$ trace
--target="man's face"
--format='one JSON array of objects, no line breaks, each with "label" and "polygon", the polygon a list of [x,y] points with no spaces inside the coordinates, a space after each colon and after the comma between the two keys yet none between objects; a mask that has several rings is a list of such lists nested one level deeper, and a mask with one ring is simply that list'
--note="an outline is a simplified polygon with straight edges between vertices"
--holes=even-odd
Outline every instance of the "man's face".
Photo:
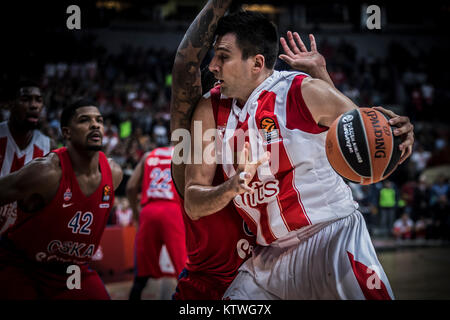
[{"label": "man's face", "polygon": [[236,40],[236,34],[228,33],[216,39],[214,46],[215,53],[209,65],[209,69],[220,82],[221,89],[221,93],[230,98],[237,98],[245,101],[254,89],[252,81],[251,69],[253,65],[253,59],[250,57],[244,60],[242,58],[242,51],[238,46]]},{"label": "man's face", "polygon": [[18,125],[22,126],[27,129],[35,129],[39,122],[41,112],[43,108],[43,98],[40,89],[37,87],[24,87],[19,89],[19,96],[16,101],[11,111],[11,117]]},{"label": "man's face", "polygon": [[81,107],[77,109],[69,124],[68,128],[64,130],[66,138],[71,141],[72,144],[91,151],[100,151],[102,148],[102,143],[104,131],[103,118],[96,106],[87,106],[85,107]]}]

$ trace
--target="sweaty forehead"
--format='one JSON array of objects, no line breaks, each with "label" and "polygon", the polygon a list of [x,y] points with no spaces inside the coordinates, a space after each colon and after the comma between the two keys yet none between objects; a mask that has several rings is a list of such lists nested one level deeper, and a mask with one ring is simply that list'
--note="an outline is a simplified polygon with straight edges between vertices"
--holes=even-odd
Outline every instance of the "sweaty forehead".
[{"label": "sweaty forehead", "polygon": [[19,89],[19,95],[22,96],[42,96],[40,88],[36,87],[23,87]]}]

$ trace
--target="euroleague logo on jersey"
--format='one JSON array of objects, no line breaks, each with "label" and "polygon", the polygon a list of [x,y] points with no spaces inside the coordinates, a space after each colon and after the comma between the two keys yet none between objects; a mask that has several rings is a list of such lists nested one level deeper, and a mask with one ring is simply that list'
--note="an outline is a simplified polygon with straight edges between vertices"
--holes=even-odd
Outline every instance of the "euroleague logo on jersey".
[{"label": "euroleague logo on jersey", "polygon": [[270,117],[263,117],[260,122],[260,126],[263,132],[262,133],[264,141],[266,144],[270,144],[277,141],[279,137],[277,128],[275,120]]},{"label": "euroleague logo on jersey", "polygon": [[260,124],[262,129],[263,129],[267,132],[272,132],[275,128],[276,130],[276,125],[274,120],[272,118],[268,117],[264,117],[261,121]]},{"label": "euroleague logo on jersey", "polygon": [[103,194],[102,201],[104,201],[105,202],[110,200],[111,191],[111,187],[109,185],[105,185],[103,189],[103,193],[101,194]]}]

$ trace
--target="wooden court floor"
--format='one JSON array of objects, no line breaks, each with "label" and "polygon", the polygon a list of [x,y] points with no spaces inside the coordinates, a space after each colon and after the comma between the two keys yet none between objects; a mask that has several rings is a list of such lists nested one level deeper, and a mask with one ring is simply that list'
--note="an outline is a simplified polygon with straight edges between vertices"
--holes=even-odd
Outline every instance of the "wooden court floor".
[{"label": "wooden court floor", "polygon": [[[418,247],[416,248],[400,248],[392,250],[378,251],[378,257],[388,277],[396,299],[399,300],[446,300],[450,299],[450,247]],[[147,286],[142,295],[143,300],[165,300],[170,299],[176,285],[175,280],[170,278],[164,278],[157,280],[149,280]],[[132,285],[132,281],[128,279],[125,281],[107,283],[106,286],[113,300],[126,300]]]}]

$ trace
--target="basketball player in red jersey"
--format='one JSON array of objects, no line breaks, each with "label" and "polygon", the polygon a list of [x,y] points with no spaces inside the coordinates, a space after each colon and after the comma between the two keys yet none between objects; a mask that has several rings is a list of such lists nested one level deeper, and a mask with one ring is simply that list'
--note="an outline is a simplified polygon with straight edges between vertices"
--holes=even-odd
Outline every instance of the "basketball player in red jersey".
[{"label": "basketball player in red jersey", "polygon": [[[276,27],[260,14],[249,12],[240,12],[220,19],[216,32],[215,53],[209,67],[220,82],[220,89],[214,88],[196,107],[192,121],[201,121],[203,130],[191,145],[202,143],[213,154],[215,143],[201,139],[209,130],[218,128],[220,140],[218,152],[226,181],[220,185],[210,184],[217,170],[217,163],[187,164],[186,175],[185,208],[191,218],[201,220],[233,202],[239,212],[256,236],[258,246],[251,257],[241,267],[238,275],[224,294],[228,299],[388,299],[393,297],[388,281],[378,261],[363,220],[344,181],[333,171],[326,158],[324,143],[327,129],[339,115],[357,106],[328,83],[298,72],[273,70],[278,51],[278,38]],[[403,135],[404,140],[400,147],[404,152],[400,161],[404,161],[410,154],[413,142],[413,127],[408,119],[381,108],[392,117],[390,124],[398,127],[393,134]],[[283,59],[291,64],[300,53],[290,32],[288,38],[292,48]],[[237,167],[233,156],[243,149],[232,145],[245,137],[242,160]]]},{"label": "basketball player in red jersey", "polygon": [[[61,117],[61,128],[68,146],[54,150],[45,157],[35,159],[23,168],[0,179],[0,205],[18,200],[18,218],[16,223],[0,240],[0,282],[2,286],[0,299],[109,299],[109,295],[97,273],[89,268],[88,264],[97,248],[114,202],[114,191],[119,185],[122,179],[122,170],[114,161],[110,160],[101,152],[103,131],[103,119],[97,107],[88,100],[80,100],[63,110]],[[74,279],[71,287],[68,277],[78,269],[78,281]]]},{"label": "basketball player in red jersey", "polygon": [[[186,243],[188,260],[183,271],[179,277],[177,288],[173,298],[179,300],[200,300],[221,299],[225,290],[234,278],[240,265],[250,254],[254,238],[232,205],[226,207],[207,218],[194,221],[183,211],[186,234]],[[195,106],[202,96],[202,82],[200,66],[210,47],[218,19],[225,14],[232,1],[228,0],[221,0],[217,1],[209,0],[190,26],[178,48],[172,72],[173,78],[171,102],[171,132],[173,137],[178,132],[185,133],[190,130],[192,113]],[[185,177],[185,162],[179,159],[188,155],[181,155],[176,152],[173,157],[172,164],[172,178],[183,205]],[[218,169],[214,182],[220,184],[223,180],[223,174]]]},{"label": "basketball player in red jersey", "polygon": [[[187,260],[184,226],[179,198],[172,181],[170,169],[173,147],[160,147],[144,155],[136,167],[127,183],[126,191],[135,219],[140,221],[135,243],[135,276],[133,286],[130,293],[130,300],[139,300],[149,278],[159,278],[163,276],[179,276]],[[160,263],[162,245],[166,246],[175,274],[168,270],[162,270]],[[138,194],[141,188],[140,213],[138,207]]]},{"label": "basketball player in red jersey", "polygon": [[[30,80],[24,80],[19,82],[14,89],[14,98],[10,105],[10,116],[8,120],[0,123],[0,177],[16,171],[35,158],[44,156],[55,146],[55,142],[37,130],[43,105],[43,99],[41,91],[38,84]],[[17,216],[17,203],[13,202],[0,207],[0,235],[4,233],[16,220]]]}]

